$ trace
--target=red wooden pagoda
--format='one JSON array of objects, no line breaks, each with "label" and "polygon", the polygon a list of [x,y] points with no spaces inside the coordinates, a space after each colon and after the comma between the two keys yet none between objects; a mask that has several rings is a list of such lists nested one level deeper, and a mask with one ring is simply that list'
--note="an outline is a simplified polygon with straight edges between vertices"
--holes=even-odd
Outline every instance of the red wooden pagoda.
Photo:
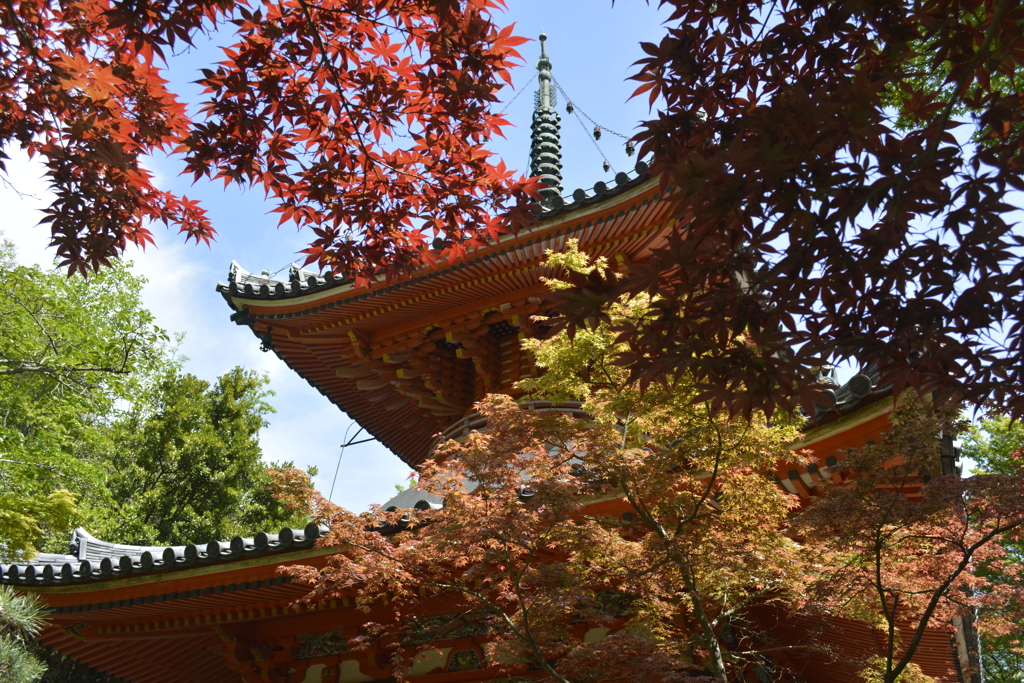
[{"label": "red wooden pagoda", "polygon": [[476,252],[468,260],[427,269],[402,281],[361,289],[293,267],[287,283],[249,274],[233,263],[229,283],[220,288],[236,311],[235,320],[245,324],[297,372],[411,466],[421,463],[428,454],[435,434],[456,429],[476,401],[493,392],[514,393],[514,382],[535,372],[530,360],[521,350],[519,340],[530,333],[530,316],[546,311],[543,277],[555,274],[544,266],[546,250],[560,251],[568,239],[578,239],[582,250],[627,262],[642,261],[672,227],[673,203],[661,201],[657,180],[649,178],[642,170],[634,179],[621,173],[614,189],[598,183],[595,192],[558,209],[548,210],[537,228]]},{"label": "red wooden pagoda", "polygon": [[[678,207],[663,197],[658,182],[641,163],[632,174],[618,173],[615,183],[561,197],[558,121],[550,95],[550,61],[542,53],[538,110],[534,117],[533,173],[547,182],[546,206],[535,228],[477,251],[465,260],[426,267],[404,279],[361,288],[293,266],[286,281],[249,273],[232,263],[228,283],[219,286],[238,323],[248,325],[263,344],[412,467],[428,458],[438,432],[453,438],[480,424],[472,405],[489,392],[515,393],[514,383],[537,372],[519,340],[534,333],[530,316],[547,311],[545,251],[562,249],[569,238],[578,240],[582,251],[626,264],[644,261],[673,228]],[[356,611],[352,595],[311,607],[295,606],[307,589],[290,583],[277,569],[294,564],[321,566],[331,549],[315,545],[323,529],[314,526],[176,547],[121,546],[99,541],[78,529],[67,555],[38,555],[32,562],[1,566],[3,582],[41,595],[53,610],[40,641],[82,662],[132,683],[353,683],[392,680],[387,655],[372,649],[353,653],[347,645],[367,620],[384,621],[383,615]],[[846,450],[869,442],[888,426],[893,397],[869,373],[834,387],[836,401],[797,447],[813,450],[824,466],[779,465],[779,485],[807,501]],[[417,683],[497,681],[479,646],[487,637],[475,614],[461,614],[456,604],[437,599],[425,602],[413,619],[411,647],[421,632],[434,646],[415,661],[410,680]],[[855,683],[861,680],[851,662],[881,646],[867,625],[837,620],[824,625],[840,651],[851,653],[845,664],[807,653],[789,658],[789,667],[808,683]],[[915,661],[939,681],[956,681],[967,647],[938,629],[928,633]],[[764,614],[765,627],[782,642],[799,643],[822,625],[793,621],[780,614]],[[580,623],[576,635],[582,639],[601,637],[606,630]],[[936,455],[935,473],[953,468],[951,451]],[[390,504],[413,508],[419,493],[412,490]],[[540,672],[524,671],[519,680],[540,678]]]}]

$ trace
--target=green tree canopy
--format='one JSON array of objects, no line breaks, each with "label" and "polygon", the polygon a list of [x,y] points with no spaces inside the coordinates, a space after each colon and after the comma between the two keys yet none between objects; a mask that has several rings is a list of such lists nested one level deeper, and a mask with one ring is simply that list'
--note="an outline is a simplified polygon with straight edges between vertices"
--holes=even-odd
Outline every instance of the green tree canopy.
[{"label": "green tree canopy", "polygon": [[[1005,416],[995,416],[975,424],[968,433],[963,446],[963,454],[978,464],[977,473],[1011,474],[1018,465],[1013,456],[1024,447],[1024,425]],[[982,654],[985,679],[993,683],[1024,683],[1024,622],[1016,632],[983,639]],[[1024,542],[1006,542],[1007,550],[1024,565]]]},{"label": "green tree canopy", "polygon": [[237,366],[212,384],[173,368],[164,373],[134,404],[109,426],[106,436],[107,461],[112,465],[107,483],[109,498],[100,511],[107,524],[96,529],[106,539],[126,543],[149,544],[184,544],[200,540],[221,539],[267,527],[277,528],[284,524],[304,524],[273,499],[267,486],[271,483],[257,438],[273,409],[268,402],[267,379]]},{"label": "green tree canopy", "polygon": [[0,244],[0,554],[10,556],[30,552],[44,531],[64,534],[81,516],[73,494],[103,487],[104,471],[96,444],[118,401],[131,398],[139,390],[141,379],[170,361],[169,336],[154,323],[153,315],[142,306],[140,294],[144,280],[132,275],[127,264],[119,263],[86,279],[16,264],[11,244]]},{"label": "green tree canopy", "polygon": [[[258,436],[270,412],[268,379],[237,367],[211,383],[184,372],[168,336],[140,301],[145,280],[132,274],[128,263],[119,262],[86,278],[17,264],[12,245],[0,242],[0,557],[25,559],[37,550],[63,551],[71,528],[80,523],[103,539],[126,543],[173,544],[228,537],[262,528],[305,524],[273,497],[271,475],[262,459]],[[45,679],[69,683],[92,683],[106,679],[62,656],[25,643],[38,623],[14,619],[31,606],[16,596],[0,593],[0,681],[33,681],[48,667]]]}]

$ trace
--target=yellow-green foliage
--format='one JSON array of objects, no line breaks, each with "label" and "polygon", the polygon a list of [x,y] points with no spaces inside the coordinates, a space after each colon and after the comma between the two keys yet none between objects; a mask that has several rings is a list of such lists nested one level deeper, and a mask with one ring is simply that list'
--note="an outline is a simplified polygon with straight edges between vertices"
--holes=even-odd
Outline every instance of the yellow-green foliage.
[{"label": "yellow-green foliage", "polygon": [[44,496],[34,496],[30,497],[17,494],[0,493],[0,545],[5,556],[29,559],[41,537],[47,531],[57,533],[68,531],[79,521],[81,516],[74,496],[71,492],[61,489]]},{"label": "yellow-green foliage", "polygon": [[[861,670],[860,675],[863,680],[867,683],[882,683],[885,681],[884,674],[886,667],[886,660],[880,656],[873,656],[868,661],[865,667]],[[935,683],[936,679],[923,673],[918,665],[910,663],[897,679],[897,683]]]},{"label": "yellow-green foliage", "polygon": [[[650,314],[651,298],[641,295],[613,303],[607,311],[608,320],[593,328],[578,328],[572,339],[565,330],[550,337],[523,341],[544,374],[517,384],[532,398],[557,401],[581,401],[593,421],[593,439],[602,432],[620,447],[595,454],[580,452],[581,463],[599,480],[613,483],[639,513],[635,528],[644,540],[639,543],[611,532],[591,550],[574,556],[574,570],[585,573],[597,568],[626,576],[644,576],[660,585],[659,591],[638,580],[636,590],[645,597],[634,602],[631,629],[661,643],[686,642],[716,652],[717,630],[725,622],[740,631],[744,606],[760,601],[799,602],[804,579],[804,551],[784,533],[796,501],[777,486],[773,473],[778,462],[796,459],[787,446],[799,436],[796,421],[777,413],[772,423],[756,411],[749,419],[731,419],[695,399],[698,393],[687,376],[671,377],[669,382],[643,388],[616,359],[627,347],[616,340],[615,326],[640,320]],[[608,267],[603,261],[592,261],[571,241],[563,254],[549,254],[548,264],[581,273]],[[718,663],[709,666],[720,677],[733,654],[718,647]],[[690,620],[690,626],[681,635],[678,624]],[[703,618],[707,626],[695,626]]]},{"label": "yellow-green foliage", "polygon": [[[532,396],[549,400],[582,401],[590,415],[600,423],[626,425],[626,443],[643,446],[652,441],[670,443],[679,440],[680,418],[702,430],[713,423],[740,438],[732,447],[766,438],[757,448],[770,448],[781,457],[791,457],[786,445],[798,437],[797,421],[780,414],[775,416],[772,426],[768,427],[763,415],[754,415],[751,421],[733,421],[723,417],[709,418],[706,407],[693,401],[695,391],[685,376],[673,378],[670,386],[654,385],[642,391],[638,382],[630,381],[628,369],[616,363],[616,355],[627,350],[626,344],[617,343],[613,325],[625,322],[637,322],[650,314],[651,298],[643,294],[613,303],[607,312],[612,324],[602,323],[595,329],[578,328],[572,340],[564,331],[548,339],[525,339],[522,346],[533,355],[537,366],[545,370],[541,376],[520,381],[516,386]],[[593,260],[580,251],[576,240],[570,240],[562,253],[547,252],[549,266],[559,266],[580,273],[607,269],[604,257]],[[548,285],[556,289],[567,283],[549,278]]]},{"label": "yellow-green foliage", "polygon": [[[550,267],[561,267],[573,272],[584,274],[589,274],[596,271],[603,275],[608,270],[608,263],[606,258],[602,256],[592,260],[587,254],[579,249],[579,241],[575,239],[569,239],[563,251],[557,252],[546,250],[546,265]],[[572,285],[556,278],[541,278],[553,290],[567,289]]]}]

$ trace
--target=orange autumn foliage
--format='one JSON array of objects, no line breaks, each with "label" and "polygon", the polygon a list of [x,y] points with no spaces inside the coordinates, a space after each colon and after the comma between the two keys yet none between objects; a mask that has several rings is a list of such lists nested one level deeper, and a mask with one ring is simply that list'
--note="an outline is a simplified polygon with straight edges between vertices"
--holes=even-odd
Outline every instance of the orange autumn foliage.
[{"label": "orange autumn foliage", "polygon": [[[55,197],[44,218],[63,264],[72,272],[106,266],[130,244],[152,244],[151,222],[172,226],[197,242],[209,242],[216,234],[199,203],[160,189],[143,163],[146,156],[165,151],[182,156],[187,174],[262,188],[274,203],[281,220],[315,232],[306,260],[359,281],[430,259],[430,237],[437,235],[454,257],[527,221],[530,185],[490,159],[484,145],[508,123],[490,111],[519,56],[514,48],[525,40],[496,25],[491,13],[503,7],[502,0],[297,0],[251,3],[233,0],[129,2],[30,0],[0,3],[0,173],[7,146],[17,144],[42,160]],[[163,75],[168,55],[214,33],[234,30],[234,43],[224,48],[224,60],[203,69],[199,82],[206,98],[195,121]]]}]

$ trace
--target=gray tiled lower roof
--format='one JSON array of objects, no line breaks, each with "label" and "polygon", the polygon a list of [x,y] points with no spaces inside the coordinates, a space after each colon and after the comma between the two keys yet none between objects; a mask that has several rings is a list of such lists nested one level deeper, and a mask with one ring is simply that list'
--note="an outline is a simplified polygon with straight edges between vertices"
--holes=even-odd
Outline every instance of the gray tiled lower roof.
[{"label": "gray tiled lower roof", "polygon": [[180,546],[141,546],[116,544],[97,539],[81,528],[74,530],[67,554],[40,553],[28,562],[0,564],[0,583],[24,587],[54,585],[68,585],[109,580],[170,571],[189,567],[225,563],[270,554],[277,554],[311,548],[327,530],[326,526],[310,523],[303,529],[284,528],[274,534],[259,532],[249,539],[237,536],[228,541],[211,541],[205,544],[192,544]]}]

